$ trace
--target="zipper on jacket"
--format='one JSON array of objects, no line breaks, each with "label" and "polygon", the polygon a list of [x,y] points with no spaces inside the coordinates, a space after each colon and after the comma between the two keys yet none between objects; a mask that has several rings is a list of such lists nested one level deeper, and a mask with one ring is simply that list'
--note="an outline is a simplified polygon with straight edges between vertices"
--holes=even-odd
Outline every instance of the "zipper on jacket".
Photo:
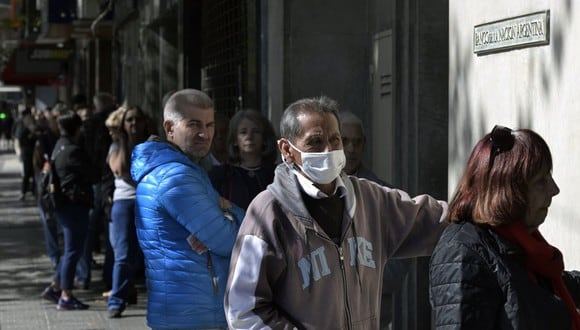
[{"label": "zipper on jacket", "polygon": [[207,265],[208,269],[212,278],[212,283],[213,287],[214,295],[217,295],[218,293],[218,282],[213,265],[213,264],[210,253],[208,251],[207,254],[208,258]]},{"label": "zipper on jacket", "polygon": [[346,281],[346,272],[344,264],[344,255],[342,246],[337,246],[339,255],[340,262],[340,266],[342,275],[343,288],[345,297],[345,312],[347,320],[347,323],[348,329],[352,329],[352,325],[351,314],[350,308],[348,300],[348,289]]},{"label": "zipper on jacket", "polygon": [[326,236],[315,232],[316,236],[328,242],[337,248],[337,250],[339,257],[339,261],[341,272],[344,296],[345,296],[345,313],[347,321],[347,329],[353,329],[352,321],[351,312],[350,306],[348,300],[348,287],[346,279],[346,269],[344,263],[344,255],[342,246],[337,244],[330,239]]}]

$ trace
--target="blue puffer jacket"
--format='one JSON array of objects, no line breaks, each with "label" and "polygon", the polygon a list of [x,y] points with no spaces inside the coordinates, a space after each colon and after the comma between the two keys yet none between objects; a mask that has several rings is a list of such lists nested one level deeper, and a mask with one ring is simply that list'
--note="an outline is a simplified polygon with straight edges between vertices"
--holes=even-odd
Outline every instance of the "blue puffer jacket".
[{"label": "blue puffer jacket", "polygon": [[[220,208],[219,195],[214,189],[204,169],[190,160],[186,155],[167,142],[149,141],[135,146],[132,157],[131,175],[137,184],[136,209],[136,223],[138,239],[145,256],[148,295],[147,324],[151,328],[192,329],[218,327],[227,327],[223,305],[224,292],[228,275],[230,256],[240,224],[244,215],[243,210],[235,206],[231,210],[235,220],[229,220]],[[196,237],[209,249],[209,253],[199,254],[192,250],[187,240],[190,234]]]}]

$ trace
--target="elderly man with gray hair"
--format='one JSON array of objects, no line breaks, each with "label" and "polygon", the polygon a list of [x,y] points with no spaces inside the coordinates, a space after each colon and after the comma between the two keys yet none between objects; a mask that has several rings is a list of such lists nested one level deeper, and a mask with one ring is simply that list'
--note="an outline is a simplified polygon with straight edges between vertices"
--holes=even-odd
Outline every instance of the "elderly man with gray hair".
[{"label": "elderly man with gray hair", "polygon": [[366,143],[366,137],[363,123],[355,114],[349,111],[340,111],[339,116],[341,124],[341,134],[346,160],[344,171],[346,174],[355,176],[373,181],[385,186],[392,188],[392,185],[382,180],[373,172],[363,164],[363,159]]},{"label": "elderly man with gray hair", "polygon": [[343,173],[345,161],[336,102],[326,97],[297,100],[288,107],[281,117],[278,146],[284,162],[276,168],[274,181],[250,203],[233,250],[225,299],[226,316],[231,329],[379,329],[381,291],[384,266],[388,259],[430,255],[445,225],[447,204],[427,195],[412,197],[404,191],[393,189]]},{"label": "elderly man with gray hair", "polygon": [[[365,166],[362,162],[366,145],[366,136],[363,123],[355,114],[349,111],[340,111],[339,116],[341,124],[341,133],[344,151],[346,158],[346,164],[344,170],[347,174],[367,179],[388,187],[393,188],[392,185],[380,179],[375,173]],[[402,287],[410,266],[410,259],[389,259],[384,267],[380,322],[380,329],[389,329],[395,318],[393,311],[395,295]]]}]

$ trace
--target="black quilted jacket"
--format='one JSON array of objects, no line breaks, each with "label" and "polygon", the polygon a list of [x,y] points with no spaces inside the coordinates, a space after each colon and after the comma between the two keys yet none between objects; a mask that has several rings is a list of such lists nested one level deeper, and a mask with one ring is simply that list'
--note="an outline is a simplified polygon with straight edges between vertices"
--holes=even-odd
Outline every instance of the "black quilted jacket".
[{"label": "black quilted jacket", "polygon": [[65,198],[65,202],[73,203],[89,207],[92,205],[92,200],[93,196],[92,185],[95,179],[92,175],[92,165],[88,156],[84,150],[65,136],[61,136],[57,141],[51,157],[59,180],[61,189]]},{"label": "black quilted jacket", "polygon": [[[524,252],[520,247],[500,237],[489,228],[468,222],[448,225],[431,256],[430,273],[430,300],[435,314],[435,329],[511,329],[542,330],[571,329],[571,318],[566,304],[553,294],[548,283],[537,284],[531,280],[523,264]],[[577,304],[580,300],[580,272],[564,272],[564,280]]]}]

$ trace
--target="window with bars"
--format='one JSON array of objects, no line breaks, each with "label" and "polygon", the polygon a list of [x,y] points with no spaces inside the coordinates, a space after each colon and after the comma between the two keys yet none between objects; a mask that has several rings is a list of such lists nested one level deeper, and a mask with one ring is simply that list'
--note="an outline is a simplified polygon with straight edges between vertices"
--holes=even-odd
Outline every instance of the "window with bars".
[{"label": "window with bars", "polygon": [[256,29],[248,24],[255,24],[255,17],[248,14],[248,6],[254,5],[252,0],[212,0],[203,2],[202,29],[201,72],[201,87],[214,101],[216,111],[222,112],[231,117],[239,109],[249,107],[255,107],[255,104],[248,104],[248,99],[253,97],[248,95],[248,91],[256,90],[255,86],[247,86],[256,83],[248,76],[248,72],[254,72],[256,63],[255,56],[257,50],[248,48],[249,32]]}]

